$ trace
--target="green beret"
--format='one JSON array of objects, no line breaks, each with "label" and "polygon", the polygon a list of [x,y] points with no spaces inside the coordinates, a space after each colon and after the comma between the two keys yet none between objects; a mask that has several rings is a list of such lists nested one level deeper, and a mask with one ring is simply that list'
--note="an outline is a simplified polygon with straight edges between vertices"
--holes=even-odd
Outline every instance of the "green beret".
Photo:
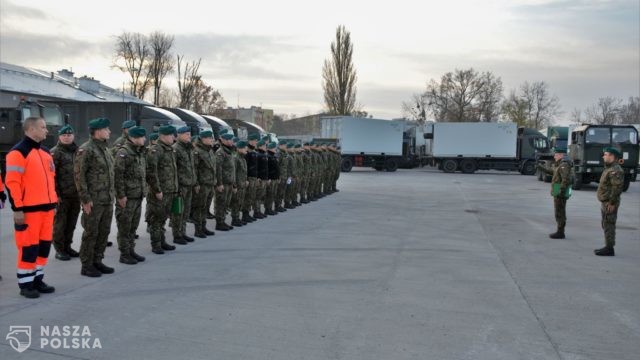
[{"label": "green beret", "polygon": [[144,137],[146,134],[146,129],[142,127],[136,126],[129,128],[128,133],[129,136],[133,138],[137,138]]},{"label": "green beret", "polygon": [[294,147],[294,144],[292,142],[288,142],[290,143],[287,143],[287,148],[289,149]]},{"label": "green beret", "polygon": [[122,129],[128,129],[133,127],[136,126],[136,122],[133,120],[125,120],[122,125]]},{"label": "green beret", "polygon": [[308,142],[306,142],[302,145],[305,146],[310,146],[310,143]]},{"label": "green beret", "polygon": [[153,140],[157,140],[159,136],[159,134],[154,132],[149,135],[149,139],[150,141]]},{"label": "green beret", "polygon": [[301,148],[301,145],[300,144],[296,144],[295,143],[294,148]]},{"label": "green beret", "polygon": [[615,157],[619,159],[623,156],[621,152],[617,149],[613,147],[605,147],[603,150],[603,152],[607,152],[614,155]]},{"label": "green beret", "polygon": [[270,140],[270,139],[269,135],[266,135],[262,137],[262,140],[266,142]]},{"label": "green beret", "polygon": [[226,128],[222,128],[219,132],[219,134],[220,136],[226,133],[228,133],[228,129]]},{"label": "green beret", "polygon": [[164,125],[160,127],[158,131],[160,135],[171,135],[175,133],[175,127],[174,127],[171,125]]},{"label": "green beret", "polygon": [[89,129],[97,130],[99,129],[108,128],[110,124],[110,123],[109,119],[105,118],[97,118],[92,120],[88,122]]},{"label": "green beret", "polygon": [[225,140],[232,140],[234,136],[234,135],[229,133],[225,133],[220,136],[220,137]]},{"label": "green beret", "polygon": [[263,140],[261,140],[257,142],[257,146],[260,147],[265,145],[267,143]]},{"label": "green beret", "polygon": [[285,145],[287,144],[287,140],[280,140],[278,143],[278,145]]},{"label": "green beret", "polygon": [[210,130],[204,130],[199,133],[199,137],[202,138],[209,138],[213,137],[213,132]]},{"label": "green beret", "polygon": [[260,139],[260,135],[256,133],[253,133],[249,135],[248,138],[249,141],[255,140],[259,140]]},{"label": "green beret", "polygon": [[553,150],[554,153],[561,153],[565,154],[567,153],[567,149],[565,148],[558,147],[554,147]]},{"label": "green beret", "polygon": [[239,149],[246,148],[247,146],[247,142],[245,141],[239,140],[241,141],[236,142],[235,146]]},{"label": "green beret", "polygon": [[69,134],[74,134],[74,130],[72,126],[68,124],[66,124],[58,130],[58,135]]},{"label": "green beret", "polygon": [[178,127],[177,132],[178,134],[189,133],[191,132],[191,128],[188,126],[183,126],[179,128]]},{"label": "green beret", "polygon": [[275,149],[277,147],[277,143],[275,142],[270,142],[267,146],[268,149]]},{"label": "green beret", "polygon": [[238,142],[240,139],[239,138],[234,136],[232,140],[233,140],[234,143]]}]

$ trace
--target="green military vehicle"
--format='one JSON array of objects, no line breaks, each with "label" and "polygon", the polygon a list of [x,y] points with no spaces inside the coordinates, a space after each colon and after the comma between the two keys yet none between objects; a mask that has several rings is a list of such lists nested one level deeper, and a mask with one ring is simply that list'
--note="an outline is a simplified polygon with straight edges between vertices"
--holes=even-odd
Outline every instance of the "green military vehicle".
[{"label": "green military vehicle", "polygon": [[624,184],[623,191],[627,190],[631,182],[636,182],[639,159],[638,132],[634,126],[628,125],[593,125],[585,124],[574,129],[571,133],[571,143],[569,147],[569,155],[574,164],[576,174],[573,189],[579,190],[582,186],[591,182],[598,182],[604,169],[602,154],[605,147],[613,146],[619,148],[623,154],[621,165],[624,171]]}]

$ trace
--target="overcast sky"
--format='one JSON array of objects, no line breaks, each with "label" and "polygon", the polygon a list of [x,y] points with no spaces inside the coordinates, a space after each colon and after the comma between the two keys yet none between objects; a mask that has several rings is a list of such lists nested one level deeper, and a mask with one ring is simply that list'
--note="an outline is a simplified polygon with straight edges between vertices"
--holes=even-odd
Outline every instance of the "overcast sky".
[{"label": "overcast sky", "polygon": [[[523,82],[543,80],[560,99],[565,119],[574,108],[585,108],[604,96],[627,97],[640,95],[640,1],[558,0],[409,1],[401,0],[380,3],[342,0],[302,1],[296,0],[246,1],[239,0],[207,2],[191,0],[171,1],[37,1],[0,0],[0,61],[52,71],[70,67],[79,76],[92,76],[109,86],[120,88],[128,77],[111,67],[115,37],[123,31],[149,33],[157,29],[175,35],[175,51],[191,59],[202,58],[201,70],[206,81],[221,91],[230,106],[261,105],[276,112],[301,115],[322,110],[321,69],[338,25],[345,25],[351,33],[354,46],[354,62],[358,72],[358,100],[368,112],[379,118],[401,117],[401,102],[423,90],[427,81],[457,68],[473,67],[480,71],[491,71],[502,78],[506,93]],[[175,78],[168,78],[165,83],[175,87]]]}]

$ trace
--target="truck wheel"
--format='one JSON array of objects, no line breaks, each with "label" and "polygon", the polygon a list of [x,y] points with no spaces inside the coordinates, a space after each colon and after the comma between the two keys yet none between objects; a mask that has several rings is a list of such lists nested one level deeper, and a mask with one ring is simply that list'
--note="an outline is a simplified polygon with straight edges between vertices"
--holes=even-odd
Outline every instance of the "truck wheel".
[{"label": "truck wheel", "polygon": [[349,158],[344,158],[342,159],[341,168],[342,172],[349,172],[352,170],[353,164],[352,160]]},{"label": "truck wheel", "polygon": [[398,168],[398,164],[396,160],[394,159],[387,159],[385,163],[385,168],[387,172],[395,172]]},{"label": "truck wheel", "polygon": [[625,177],[624,179],[622,191],[625,192],[629,189],[630,183],[630,178],[626,176]]},{"label": "truck wheel", "polygon": [[460,168],[463,173],[470,174],[474,173],[477,169],[477,165],[475,161],[471,159],[464,159],[460,164]]},{"label": "truck wheel", "polygon": [[373,167],[376,171],[380,171],[384,170],[384,168],[380,166],[375,166]]},{"label": "truck wheel", "polygon": [[452,173],[456,171],[458,167],[457,161],[452,159],[446,159],[448,160],[444,160],[442,164],[442,170],[447,173]]},{"label": "truck wheel", "polygon": [[575,177],[574,181],[573,186],[572,185],[573,190],[580,190],[582,187],[583,181],[582,174],[576,174]]},{"label": "truck wheel", "polygon": [[527,161],[523,164],[521,172],[522,175],[534,175],[536,171],[535,161]]}]

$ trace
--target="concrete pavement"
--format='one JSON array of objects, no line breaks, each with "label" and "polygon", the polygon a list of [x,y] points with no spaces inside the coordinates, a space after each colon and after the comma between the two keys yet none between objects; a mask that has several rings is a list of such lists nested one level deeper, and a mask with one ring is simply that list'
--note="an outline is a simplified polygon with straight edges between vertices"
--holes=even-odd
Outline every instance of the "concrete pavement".
[{"label": "concrete pavement", "polygon": [[[597,258],[591,251],[603,245],[595,186],[576,192],[568,204],[567,240],[551,240],[546,235],[555,229],[549,185],[515,173],[446,174],[426,168],[390,173],[362,170],[342,174],[338,193],[267,219],[187,245],[165,255],[152,255],[144,222],[139,230],[138,248],[148,261],[132,267],[118,263],[117,247],[108,248],[105,263],[116,268],[115,274],[93,279],[80,276],[80,261],[60,262],[51,256],[45,280],[56,287],[56,293],[32,300],[19,297],[14,272],[15,258],[10,211],[1,211],[0,275],[0,359],[38,358],[125,359],[486,359],[636,359],[640,346],[640,184],[634,182],[623,196],[618,222],[617,257]],[[41,326],[60,327],[74,325],[89,329],[91,336],[76,336],[77,341],[99,339],[100,348],[72,348],[73,336],[41,336]],[[17,353],[5,338],[11,325],[32,325],[32,343],[24,353]],[[115,242],[115,219],[110,239]],[[62,348],[63,339],[71,348]]]}]

